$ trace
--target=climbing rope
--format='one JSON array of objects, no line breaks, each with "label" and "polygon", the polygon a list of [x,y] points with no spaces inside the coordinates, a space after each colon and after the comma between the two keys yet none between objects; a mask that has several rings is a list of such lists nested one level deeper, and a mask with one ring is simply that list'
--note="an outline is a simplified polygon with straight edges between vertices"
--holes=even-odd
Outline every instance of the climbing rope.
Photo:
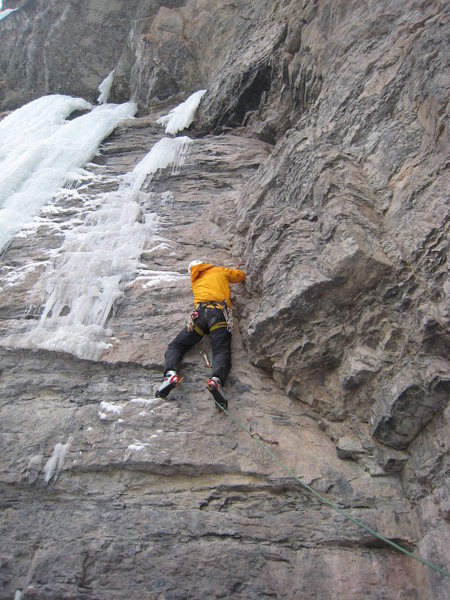
[{"label": "climbing rope", "polygon": [[302,487],[314,495],[323,503],[332,508],[344,517],[356,525],[364,529],[374,536],[381,540],[395,549],[446,577],[450,577],[450,573],[428,561],[416,555],[375,531],[367,525],[355,518],[311,487],[298,476],[274,454],[270,448],[268,448],[259,435],[249,430],[230,412],[215,400],[214,401],[217,407],[221,410],[256,442],[282,469],[298,482]]}]

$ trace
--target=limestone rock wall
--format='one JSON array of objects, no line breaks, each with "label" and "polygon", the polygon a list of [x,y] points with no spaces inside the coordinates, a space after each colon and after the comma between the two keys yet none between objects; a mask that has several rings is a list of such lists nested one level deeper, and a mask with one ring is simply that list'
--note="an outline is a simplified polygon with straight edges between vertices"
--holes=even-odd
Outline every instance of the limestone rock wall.
[{"label": "limestone rock wall", "polygon": [[[109,182],[130,169],[163,134],[156,118],[197,89],[208,89],[189,134],[195,140],[180,174],[161,173],[142,189],[141,209],[158,214],[161,243],[143,248],[140,270],[111,316],[112,346],[94,363],[60,353],[34,352],[10,342],[34,328],[44,299],[39,283],[62,241],[49,216],[41,220],[35,236],[16,237],[3,255],[0,308],[2,401],[1,534],[2,597],[9,598],[21,587],[24,598],[120,597],[193,598],[327,597],[431,599],[448,597],[448,584],[441,576],[378,544],[301,491],[239,428],[216,414],[203,384],[208,372],[197,350],[186,358],[186,379],[170,402],[155,401],[153,391],[162,371],[164,348],[183,322],[191,300],[185,264],[196,257],[229,264],[242,262],[249,279],[235,290],[234,364],[227,390],[235,414],[270,443],[270,447],[305,480],[392,539],[448,569],[448,399],[449,395],[448,172],[448,7],[444,1],[344,2],[241,0],[221,4],[210,0],[89,2],[4,2],[4,7],[21,7],[0,23],[2,39],[0,97],[4,111],[44,93],[63,92],[95,100],[99,83],[115,67],[112,101],[136,100],[140,118],[122,124],[104,145],[91,174],[107,173]],[[154,273],[177,275],[164,286],[152,285]],[[12,286],[4,276],[13,267],[19,275]],[[60,204],[70,209],[69,194]]]},{"label": "limestone rock wall", "polygon": [[[0,32],[3,50],[0,59],[0,104],[5,111],[15,108],[35,98],[50,93],[64,93],[94,101],[99,95],[98,86],[115,67],[120,57],[129,33],[136,19],[140,18],[137,12],[140,2],[136,0],[124,2],[113,0],[70,0],[66,2],[39,0],[18,0],[3,3],[3,8],[18,8],[0,23]],[[155,3],[147,2],[150,12]]]}]

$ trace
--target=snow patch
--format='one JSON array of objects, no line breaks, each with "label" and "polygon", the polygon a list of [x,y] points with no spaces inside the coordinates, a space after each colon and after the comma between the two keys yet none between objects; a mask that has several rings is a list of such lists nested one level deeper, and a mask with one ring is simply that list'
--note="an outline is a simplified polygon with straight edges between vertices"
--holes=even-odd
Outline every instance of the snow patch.
[{"label": "snow patch", "polygon": [[[155,404],[161,404],[161,398],[155,398],[147,399],[143,398],[134,398],[121,405],[114,404],[103,401],[100,404],[100,410],[98,411],[98,415],[101,420],[114,420],[118,417],[121,417],[126,406],[131,405],[141,408],[147,408],[154,407]],[[148,416],[148,413],[144,411],[140,411],[137,416]],[[115,421],[119,423],[125,422],[120,418]],[[162,430],[158,430],[156,434],[162,433]]]},{"label": "snow patch", "polygon": [[159,403],[161,403],[161,398],[152,398],[148,399],[138,397],[140,398],[134,398],[128,401],[129,404],[136,404],[139,406],[150,406]]},{"label": "snow patch", "polygon": [[142,452],[146,447],[150,445],[151,444],[147,443],[137,442],[138,443],[131,444],[127,447],[126,454],[126,458],[133,452]]},{"label": "snow patch", "polygon": [[103,400],[100,404],[101,409],[105,412],[108,413],[113,413],[117,415],[121,415],[124,407],[126,405],[116,405],[109,403]]},{"label": "snow patch", "polygon": [[182,281],[186,281],[186,276],[177,272],[161,271],[141,270],[138,275],[137,280],[146,280],[146,282],[141,286],[145,289],[156,287],[168,287],[166,286],[173,283],[176,284]]}]

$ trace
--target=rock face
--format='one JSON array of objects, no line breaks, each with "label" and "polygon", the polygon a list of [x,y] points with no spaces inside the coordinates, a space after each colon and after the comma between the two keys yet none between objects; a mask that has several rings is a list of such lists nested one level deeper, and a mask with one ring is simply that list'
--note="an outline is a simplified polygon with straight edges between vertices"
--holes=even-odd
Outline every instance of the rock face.
[{"label": "rock face", "polygon": [[[197,256],[219,264],[243,263],[248,281],[234,288],[235,323],[233,365],[227,392],[232,413],[303,480],[379,532],[449,572],[448,530],[449,324],[448,241],[448,9],[445,2],[336,2],[245,0],[223,3],[206,1],[52,2],[4,2],[4,8],[20,8],[0,22],[2,40],[0,96],[3,111],[46,93],[61,92],[95,100],[99,83],[115,69],[111,101],[136,100],[139,118],[123,122],[101,147],[101,154],[87,168],[86,205],[75,204],[71,190],[60,193],[29,235],[17,235],[0,258],[1,432],[1,598],[11,598],[20,588],[23,598],[275,598],[448,598],[448,578],[389,548],[321,503],[297,483],[243,429],[215,410],[204,384],[209,372],[197,349],[185,357],[184,382],[166,401],[154,399],[167,343],[182,325],[192,303],[185,264]],[[64,251],[64,235],[88,214],[85,206],[135,166],[164,134],[156,120],[193,91],[208,88],[188,134],[193,140],[183,166],[175,173],[166,168],[144,182],[138,197],[141,215],[154,215],[158,233],[143,245],[139,266],[109,316],[110,346],[94,361],[29,345],[27,336],[37,327],[48,293],[44,285]]]},{"label": "rock face", "polygon": [[[2,78],[0,86],[0,101],[4,109],[14,108],[34,98],[50,93],[67,93],[94,101],[98,95],[97,87],[115,66],[121,55],[122,49],[135,18],[140,1],[133,0],[122,2],[115,0],[71,0],[64,2],[38,0],[3,1],[4,8],[14,8],[18,9],[0,22],[3,51],[0,60]],[[151,1],[140,4],[155,5]]]}]

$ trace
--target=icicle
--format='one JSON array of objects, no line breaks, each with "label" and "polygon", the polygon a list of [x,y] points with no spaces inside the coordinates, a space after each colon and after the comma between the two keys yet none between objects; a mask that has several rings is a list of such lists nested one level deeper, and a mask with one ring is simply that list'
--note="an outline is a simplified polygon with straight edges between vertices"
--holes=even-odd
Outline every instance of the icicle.
[{"label": "icicle", "polygon": [[100,93],[99,97],[97,98],[97,102],[100,104],[106,103],[108,100],[110,92],[112,87],[114,76],[114,71],[113,69],[97,88]]},{"label": "icicle", "polygon": [[45,475],[44,480],[47,485],[53,476],[56,482],[56,480],[59,474],[63,467],[66,454],[72,442],[72,438],[69,438],[66,444],[59,443],[55,445],[52,455],[45,465],[44,470]]},{"label": "icicle", "polygon": [[43,460],[43,455],[34,455],[29,461],[27,471],[27,477],[30,484],[34,482],[37,478],[41,469]]},{"label": "icicle", "polygon": [[100,411],[98,411],[98,415],[101,420],[107,420],[115,417],[120,417],[124,408],[125,404],[121,405],[116,405],[109,403],[103,400],[100,404]]},{"label": "icicle", "polygon": [[9,9],[1,10],[0,13],[0,21],[4,19],[12,13],[20,9],[16,8],[13,8],[15,9]]},{"label": "icicle", "polygon": [[191,95],[187,100],[173,109],[166,115],[158,119],[157,123],[166,127],[164,132],[174,135],[178,132],[190,126],[194,119],[196,111],[200,103],[201,99],[207,90],[200,90]]},{"label": "icicle", "polygon": [[144,183],[148,175],[154,174],[158,171],[170,167],[172,168],[172,174],[178,174],[180,171],[186,159],[192,140],[187,136],[175,138],[163,138],[156,143],[151,150],[124,179],[126,185],[133,191],[140,189]]}]

